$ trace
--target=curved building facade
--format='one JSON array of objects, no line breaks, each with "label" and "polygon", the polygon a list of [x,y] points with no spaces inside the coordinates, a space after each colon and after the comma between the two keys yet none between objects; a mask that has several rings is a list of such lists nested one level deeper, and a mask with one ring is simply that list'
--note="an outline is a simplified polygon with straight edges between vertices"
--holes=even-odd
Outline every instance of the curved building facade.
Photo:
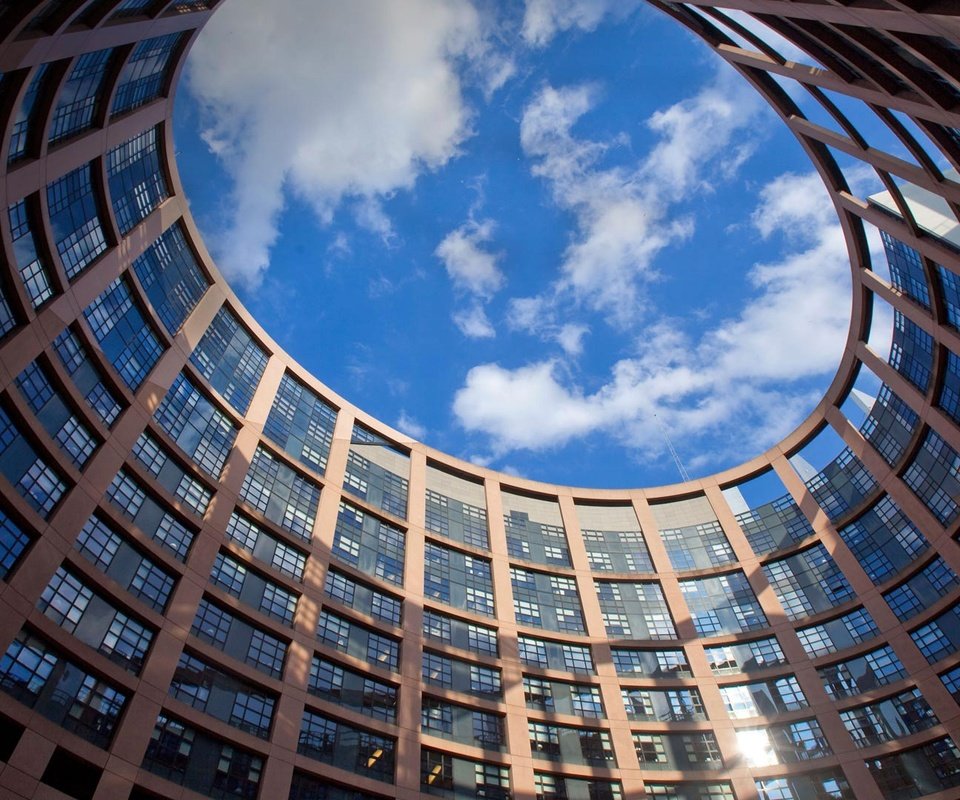
[{"label": "curved building facade", "polygon": [[[189,211],[176,170],[171,133],[172,95],[191,44],[213,12],[213,0],[14,0],[0,4],[0,181],[6,204],[0,229],[0,796],[33,798],[264,798],[681,798],[685,800],[960,797],[960,236],[960,57],[960,5],[894,0],[651,0],[733,65],[793,130],[829,190],[851,255],[852,323],[836,377],[809,419],[777,446],[734,469],[686,484],[635,490],[576,489],[514,478],[467,464],[404,437],[351,405],[298,366],[244,310],[209,258]],[[893,311],[893,345],[888,359],[866,344],[880,304]],[[828,429],[842,443],[834,460],[809,468],[804,450]],[[883,387],[861,420],[853,413],[854,383],[869,371]],[[846,176],[872,168],[887,190],[874,198],[857,197]],[[865,231],[881,230],[890,266],[872,263]],[[786,59],[778,48],[784,40],[808,54],[805,64]]]}]

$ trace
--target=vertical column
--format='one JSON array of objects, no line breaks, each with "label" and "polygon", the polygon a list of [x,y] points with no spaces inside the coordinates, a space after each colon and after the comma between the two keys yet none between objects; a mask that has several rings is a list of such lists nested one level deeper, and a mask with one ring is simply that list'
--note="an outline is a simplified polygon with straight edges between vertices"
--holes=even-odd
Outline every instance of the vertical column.
[{"label": "vertical column", "polygon": [[400,668],[402,684],[397,723],[400,731],[396,754],[396,780],[399,797],[415,798],[420,796],[420,759],[421,697],[423,638],[423,599],[425,542],[423,529],[425,514],[426,470],[426,457],[423,448],[418,448],[410,452],[407,514],[411,525],[406,529],[405,546],[403,626],[404,630]]},{"label": "vertical column", "polygon": [[507,714],[505,722],[506,748],[510,756],[510,773],[514,800],[532,800],[534,796],[534,763],[531,753],[527,720],[527,712],[523,686],[523,666],[520,662],[510,574],[510,569],[500,484],[496,477],[487,477],[484,485],[490,538],[491,564],[499,631],[498,638],[502,671],[503,696]]}]

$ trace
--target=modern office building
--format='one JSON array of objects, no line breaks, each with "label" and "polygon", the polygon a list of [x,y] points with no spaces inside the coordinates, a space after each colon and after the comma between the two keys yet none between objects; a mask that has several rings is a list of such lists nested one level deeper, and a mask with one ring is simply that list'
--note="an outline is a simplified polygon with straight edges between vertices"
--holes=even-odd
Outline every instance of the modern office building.
[{"label": "modern office building", "polygon": [[[172,95],[191,44],[215,9],[211,0],[0,1],[0,182],[6,203],[0,230],[0,796],[34,798],[502,798],[861,799],[960,796],[960,252],[955,236],[960,182],[940,167],[960,168],[960,6],[953,0],[732,0],[650,1],[699,36],[748,80],[794,132],[829,190],[850,252],[853,320],[836,376],[811,416],[780,444],[719,475],[668,487],[600,491],[542,484],[475,467],[403,437],[338,396],[296,364],[242,307],[208,256],[183,196],[171,140]],[[871,201],[855,196],[845,175],[864,166],[874,169],[887,191]],[[867,345],[873,319],[893,317],[890,358]],[[806,468],[810,445],[827,431],[839,441],[835,458]],[[869,371],[882,387],[862,420],[854,384]],[[871,263],[866,225],[882,231],[891,264]],[[808,54],[804,62],[787,61],[777,48],[784,39]],[[886,133],[872,142],[858,119]]]}]

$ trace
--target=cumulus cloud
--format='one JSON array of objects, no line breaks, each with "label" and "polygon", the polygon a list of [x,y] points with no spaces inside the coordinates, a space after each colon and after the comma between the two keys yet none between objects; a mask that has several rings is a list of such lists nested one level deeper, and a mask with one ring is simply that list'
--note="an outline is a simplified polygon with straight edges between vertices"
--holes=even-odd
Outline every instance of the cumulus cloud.
[{"label": "cumulus cloud", "polygon": [[467,338],[493,338],[496,333],[486,313],[484,305],[503,285],[504,277],[498,265],[500,254],[490,252],[487,248],[492,238],[495,227],[493,220],[487,219],[478,222],[471,219],[448,234],[435,249],[435,255],[439,258],[458,293],[470,297],[470,306],[453,311],[452,320]]},{"label": "cumulus cloud", "polygon": [[522,31],[523,38],[530,45],[539,47],[548,44],[555,35],[563,31],[575,28],[584,31],[593,31],[608,15],[620,20],[627,16],[640,5],[638,0],[526,0]]},{"label": "cumulus cloud", "polygon": [[[818,176],[785,174],[763,188],[753,219],[756,236],[783,236],[790,247],[781,260],[755,264],[748,273],[753,293],[740,311],[693,338],[684,332],[682,319],[657,319],[639,333],[634,355],[615,362],[604,385],[589,393],[573,379],[568,363],[558,359],[541,360],[511,370],[495,363],[471,368],[453,403],[454,414],[466,430],[483,436],[493,454],[502,456],[512,451],[549,449],[603,431],[644,455],[655,456],[662,449],[662,435],[654,423],[654,413],[676,441],[699,453],[688,465],[693,468],[716,467],[729,451],[760,450],[785,435],[817,401],[819,392],[804,383],[805,379],[828,374],[836,368],[848,332],[850,308],[849,262],[843,237]],[[789,197],[802,201],[789,207]]]},{"label": "cumulus cloud", "polygon": [[463,334],[469,338],[478,339],[492,338],[496,337],[496,332],[486,313],[484,306],[478,302],[467,308],[455,311],[452,316],[453,321]]},{"label": "cumulus cloud", "polygon": [[494,222],[488,219],[480,222],[469,221],[448,234],[436,248],[435,253],[443,263],[449,276],[456,287],[479,297],[488,298],[500,289],[503,284],[503,275],[497,264],[499,256],[484,249],[491,240],[494,228]]},{"label": "cumulus cloud", "polygon": [[222,160],[233,183],[226,206],[230,211],[222,235],[211,238],[220,264],[231,278],[256,287],[267,265],[288,190],[311,205],[321,221],[328,221],[346,197],[359,222],[388,241],[393,230],[378,201],[396,191],[411,188],[422,171],[440,168],[456,155],[471,131],[471,115],[462,93],[464,74],[490,92],[511,74],[510,59],[490,46],[490,24],[468,0],[407,0],[397,3],[374,0],[335,3],[295,0],[278,4],[233,0],[212,18],[191,54],[186,84],[205,112],[205,141]]},{"label": "cumulus cloud", "polygon": [[601,93],[597,86],[586,84],[559,88],[544,86],[524,110],[521,122],[521,143],[525,154],[533,160],[532,173],[544,179],[556,204],[574,215],[574,233],[563,254],[556,281],[541,296],[515,299],[510,312],[514,326],[539,334],[555,335],[554,316],[565,317],[564,304],[601,313],[614,325],[624,328],[637,321],[647,307],[644,287],[659,277],[654,266],[655,257],[666,247],[691,235],[694,221],[673,211],[675,206],[695,194],[712,191],[711,181],[730,179],[757,145],[755,113],[760,105],[745,84],[723,71],[698,93],[650,116],[646,124],[658,137],[656,145],[637,165],[604,166],[604,156],[627,142],[623,136],[600,142],[577,136],[574,129],[578,121],[598,105]]}]

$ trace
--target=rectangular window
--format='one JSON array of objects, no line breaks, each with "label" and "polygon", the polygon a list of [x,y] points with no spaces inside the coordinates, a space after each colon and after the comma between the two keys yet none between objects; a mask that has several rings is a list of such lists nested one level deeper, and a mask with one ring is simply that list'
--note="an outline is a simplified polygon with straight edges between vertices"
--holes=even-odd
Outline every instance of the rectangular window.
[{"label": "rectangular window", "polygon": [[714,577],[681,581],[680,586],[697,630],[702,637],[743,632],[767,626],[768,622],[744,573],[738,571]]},{"label": "rectangular window", "polygon": [[337,560],[396,585],[402,585],[404,564],[405,532],[396,526],[375,517],[350,504],[341,502],[335,531],[332,553]]},{"label": "rectangular window", "polygon": [[170,195],[162,168],[157,128],[151,128],[107,152],[106,157],[109,189],[115,217],[121,234],[125,235],[144,219]]},{"label": "rectangular window", "polygon": [[16,266],[25,289],[33,307],[38,308],[54,295],[50,280],[50,269],[45,259],[38,250],[34,232],[36,219],[32,203],[28,206],[28,200],[24,199],[10,206],[8,212]]},{"label": "rectangular window", "polygon": [[73,381],[79,392],[83,396],[90,407],[107,427],[111,427],[119,415],[122,408],[121,403],[107,386],[103,374],[86,347],[73,330],[67,328],[54,340],[53,345],[61,362]]},{"label": "rectangular window", "polygon": [[116,278],[93,303],[84,310],[84,315],[100,347],[123,381],[133,391],[138,390],[146,376],[159,359],[164,349],[135,302],[129,287],[123,278]]},{"label": "rectangular window", "polygon": [[108,748],[127,697],[110,684],[97,678],[66,658],[43,640],[23,630],[17,636],[0,659],[0,689],[62,727],[77,734],[97,747]]},{"label": "rectangular window", "polygon": [[268,520],[307,541],[311,538],[320,495],[320,488],[272,455],[262,446],[258,446],[240,492],[240,498],[263,513]]},{"label": "rectangular window", "polygon": [[767,562],[761,567],[789,619],[795,620],[828,610],[849,600],[854,596],[853,589],[821,543],[811,548],[783,559]]},{"label": "rectangular window", "polygon": [[73,465],[79,469],[83,467],[99,443],[99,439],[92,434],[89,429],[73,411],[69,399],[51,382],[47,370],[37,360],[29,364],[16,378],[17,387],[48,434],[58,445]]},{"label": "rectangular window", "polygon": [[175,380],[167,394],[154,414],[154,418],[161,427],[194,461],[203,470],[212,477],[218,478],[228,455],[234,444],[238,430],[232,419],[203,395],[186,375],[181,373]]},{"label": "rectangular window", "polygon": [[[194,729],[163,712],[158,717],[142,765],[144,769],[207,796],[230,798],[252,798],[258,795],[263,762],[260,757]],[[205,757],[201,760],[193,758],[194,750]]]},{"label": "rectangular window", "polygon": [[215,390],[236,410],[242,414],[246,413],[267,363],[268,355],[254,340],[227,306],[222,306],[191,355],[191,362]]},{"label": "rectangular window", "polygon": [[393,782],[395,739],[383,737],[307,710],[303,716],[297,752],[322,762],[335,765],[363,776],[386,782]]},{"label": "rectangular window", "polygon": [[171,336],[175,335],[206,291],[209,284],[183,232],[182,226],[178,223],[167,230],[133,262],[133,269],[150,303],[161,322]]},{"label": "rectangular window", "polygon": [[870,508],[853,522],[838,529],[838,533],[857,558],[860,564],[875,584],[880,584],[900,571],[927,550],[928,544],[926,540],[888,495],[884,495]]},{"label": "rectangular window", "polygon": [[408,486],[409,456],[391,443],[369,430],[359,425],[354,425],[344,482],[344,490],[384,511],[399,517],[406,517]]},{"label": "rectangular window", "polygon": [[47,196],[51,228],[54,235],[55,245],[68,278],[72,280],[108,248],[93,189],[91,164],[85,164],[48,185]]},{"label": "rectangular window", "polygon": [[[49,64],[44,63],[36,66],[20,105],[12,121],[10,145],[8,151],[8,163],[13,163],[28,155],[28,149],[32,149],[33,139],[38,138],[37,126],[42,113],[34,113],[37,107],[36,103],[49,72]],[[43,104],[39,109],[43,111]],[[32,151],[29,155],[35,155]]]},{"label": "rectangular window", "polygon": [[284,451],[310,468],[322,474],[325,470],[336,419],[336,410],[318,395],[285,372],[282,378],[263,432],[280,446]]},{"label": "rectangular window", "polygon": [[134,445],[131,455],[157,479],[157,483],[198,515],[204,516],[212,496],[212,491],[186,471],[170,454],[166,447],[160,444],[159,440],[147,431],[143,431]]},{"label": "rectangular window", "polygon": [[106,49],[79,56],[62,88],[49,125],[49,140],[51,144],[61,141],[89,128],[98,121],[99,111],[105,99],[105,78],[113,51]]},{"label": "rectangular window", "polygon": [[474,547],[487,550],[489,546],[487,517],[485,509],[447,496],[427,488],[426,495],[426,528],[433,532]]},{"label": "rectangular window", "polygon": [[139,622],[113,607],[106,599],[95,593],[79,579],[61,566],[54,575],[43,592],[37,606],[42,613],[62,628],[134,674],[138,674],[154,634]]},{"label": "rectangular window", "polygon": [[111,111],[112,116],[130,111],[159,97],[165,90],[169,72],[174,62],[172,58],[183,35],[178,33],[167,34],[167,35],[140,41],[134,48],[119,77]]},{"label": "rectangular window", "polygon": [[31,507],[44,518],[48,517],[67,489],[66,484],[54,470],[37,454],[5,411],[0,406],[0,472]]},{"label": "rectangular window", "polygon": [[5,579],[11,572],[30,543],[30,537],[0,508],[0,579]]}]

